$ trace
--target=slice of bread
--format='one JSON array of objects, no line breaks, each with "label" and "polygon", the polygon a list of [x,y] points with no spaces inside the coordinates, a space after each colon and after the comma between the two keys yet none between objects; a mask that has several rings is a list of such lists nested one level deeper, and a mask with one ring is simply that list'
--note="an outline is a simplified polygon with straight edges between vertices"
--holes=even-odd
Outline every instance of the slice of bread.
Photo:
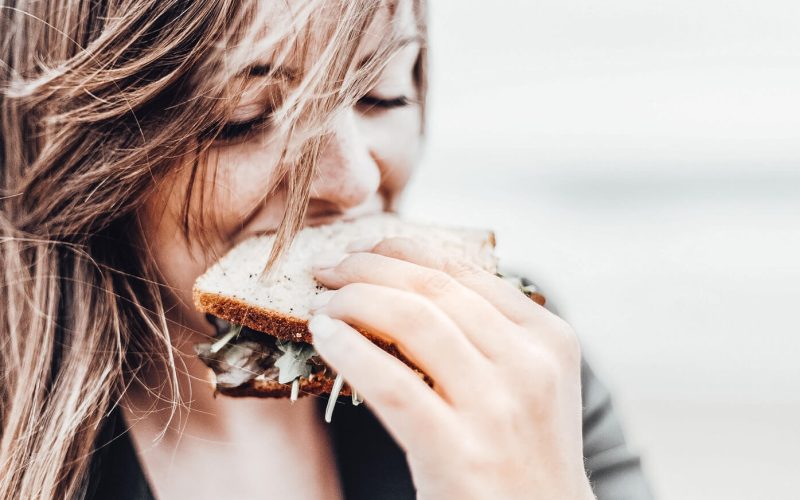
[{"label": "slice of bread", "polygon": [[[306,323],[310,318],[310,307],[313,297],[328,289],[314,279],[311,269],[313,258],[321,253],[344,252],[350,242],[361,238],[376,239],[394,236],[409,237],[423,244],[444,252],[453,258],[469,261],[492,273],[497,272],[497,261],[493,254],[495,241],[492,231],[460,228],[449,228],[407,222],[392,214],[384,213],[301,230],[266,281],[259,279],[275,239],[274,235],[254,237],[238,244],[196,280],[193,290],[194,303],[199,310],[284,340],[314,344]],[[242,396],[255,395],[278,397],[288,396],[291,386],[268,380],[253,379],[241,387],[222,390],[225,394]],[[330,392],[333,379],[324,376],[310,381],[301,379],[301,391],[320,394]],[[360,332],[377,345],[396,357],[413,366],[394,345],[368,331],[359,328]]]},{"label": "slice of bread", "polygon": [[[267,380],[255,378],[237,387],[231,388],[216,387],[216,392],[223,395],[233,397],[289,398],[291,394],[291,384],[283,384],[275,380]],[[299,378],[299,396],[331,394],[335,379],[335,373],[328,372],[324,374],[318,374],[310,379],[303,377]],[[341,389],[339,394],[343,396],[351,396],[351,389],[346,383]]]}]

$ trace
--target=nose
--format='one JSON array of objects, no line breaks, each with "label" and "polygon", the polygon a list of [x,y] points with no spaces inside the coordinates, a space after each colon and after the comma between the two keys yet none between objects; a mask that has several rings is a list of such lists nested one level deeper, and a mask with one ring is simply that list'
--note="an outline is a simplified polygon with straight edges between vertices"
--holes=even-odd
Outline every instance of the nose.
[{"label": "nose", "polygon": [[369,145],[365,143],[363,135],[359,132],[354,111],[350,109],[342,112],[333,123],[333,129],[323,144],[318,163],[316,176],[312,183],[310,195],[311,200],[323,201],[335,205],[338,209],[343,211],[364,203],[378,191],[380,184],[380,169],[370,152]]}]

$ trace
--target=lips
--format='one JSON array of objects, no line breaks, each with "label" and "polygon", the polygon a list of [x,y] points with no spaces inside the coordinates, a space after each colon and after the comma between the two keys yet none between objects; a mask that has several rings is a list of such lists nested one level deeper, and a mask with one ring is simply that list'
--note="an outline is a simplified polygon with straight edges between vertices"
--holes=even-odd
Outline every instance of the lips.
[{"label": "lips", "polygon": [[[382,195],[378,194],[368,201],[357,206],[344,211],[328,207],[309,207],[309,212],[300,227],[312,227],[342,221],[350,220],[365,216],[379,213],[384,211],[384,199]],[[246,236],[266,236],[276,234],[278,227],[271,227],[263,229],[257,229],[249,232]]]}]

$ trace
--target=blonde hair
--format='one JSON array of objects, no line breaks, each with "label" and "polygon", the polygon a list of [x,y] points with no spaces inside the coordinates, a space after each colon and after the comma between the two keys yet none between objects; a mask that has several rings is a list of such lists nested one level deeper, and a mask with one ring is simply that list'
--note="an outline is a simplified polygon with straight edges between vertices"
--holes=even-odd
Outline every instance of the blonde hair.
[{"label": "blonde hair", "polygon": [[[213,141],[232,113],[243,86],[240,76],[253,62],[253,54],[271,53],[275,58],[268,79],[288,54],[306,54],[301,80],[276,111],[274,122],[287,139],[279,172],[288,179],[289,200],[270,264],[276,262],[299,228],[309,196],[309,187],[331,116],[366,92],[387,60],[406,42],[389,35],[365,65],[353,60],[362,34],[381,8],[395,9],[389,0],[311,0],[294,3],[284,22],[266,26],[258,1],[217,0],[176,2],[92,0],[0,1],[0,329],[0,498],[77,498],[86,493],[88,461],[97,445],[98,430],[137,372],[152,356],[166,359],[174,386],[177,378],[158,275],[143,251],[145,236],[134,215],[158,181],[175,169],[176,159],[191,166],[193,184],[214,173],[203,168]],[[189,218],[193,197],[191,185],[185,194],[182,236],[211,234],[214,222]],[[425,99],[425,43],[415,69],[420,101]],[[413,2],[419,35],[425,37],[424,4]]]}]

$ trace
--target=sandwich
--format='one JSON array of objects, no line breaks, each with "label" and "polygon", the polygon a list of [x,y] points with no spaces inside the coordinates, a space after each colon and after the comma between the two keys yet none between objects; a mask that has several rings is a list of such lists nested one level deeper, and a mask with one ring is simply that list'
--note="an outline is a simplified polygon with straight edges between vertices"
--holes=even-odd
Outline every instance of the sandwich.
[{"label": "sandwich", "polygon": [[[197,279],[193,288],[194,304],[216,328],[216,335],[211,341],[194,346],[196,353],[210,369],[210,379],[216,394],[235,397],[289,398],[293,401],[301,396],[330,394],[326,420],[330,420],[333,406],[339,396],[350,396],[353,404],[360,404],[361,398],[314,350],[312,337],[307,328],[313,297],[328,289],[314,279],[311,269],[313,257],[322,252],[343,252],[351,241],[364,238],[377,239],[395,236],[409,237],[425,245],[437,248],[456,259],[468,261],[491,273],[497,274],[497,260],[493,253],[495,242],[493,232],[485,230],[434,226],[406,221],[392,214],[383,213],[325,225],[304,228],[297,235],[275,269],[264,278],[262,272],[275,240],[274,234],[253,237],[238,244]],[[358,331],[377,346],[405,363],[431,386],[436,383],[400,351],[397,346],[374,332],[358,327]],[[536,301],[543,301],[534,287],[516,278],[508,278]]]}]

